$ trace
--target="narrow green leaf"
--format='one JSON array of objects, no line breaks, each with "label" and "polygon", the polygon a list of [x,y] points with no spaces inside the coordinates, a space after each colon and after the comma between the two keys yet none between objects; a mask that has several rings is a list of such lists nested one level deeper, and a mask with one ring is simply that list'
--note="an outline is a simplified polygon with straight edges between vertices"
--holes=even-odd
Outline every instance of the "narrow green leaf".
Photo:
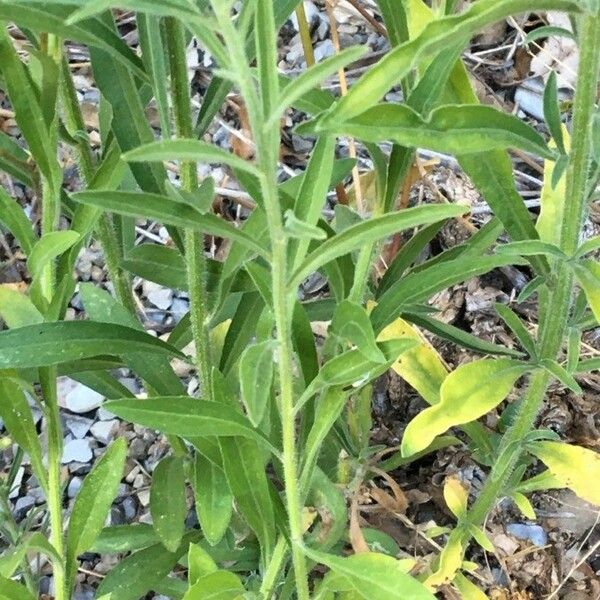
[{"label": "narrow green leaf", "polygon": [[435,600],[433,594],[420,582],[406,573],[400,561],[389,556],[373,552],[357,554],[344,558],[324,553],[304,547],[305,554],[314,561],[326,565],[333,571],[346,579],[350,587],[359,597],[368,600],[386,600],[397,597],[400,590],[404,597],[414,600]]},{"label": "narrow green leaf", "polygon": [[49,232],[40,238],[33,248],[28,258],[27,264],[33,278],[39,277],[45,268],[51,261],[60,256],[80,240],[81,235],[73,230]]},{"label": "narrow green leaf", "polygon": [[100,19],[92,18],[75,25],[66,25],[66,20],[72,11],[67,2],[53,2],[29,0],[12,2],[4,0],[0,5],[0,19],[15,22],[34,31],[41,31],[54,34],[61,38],[80,42],[107,52],[114,60],[143,80],[147,79],[141,60],[135,54],[127,44],[116,32],[105,25]]},{"label": "narrow green leaf", "polygon": [[136,551],[159,543],[159,539],[157,533],[151,525],[143,524],[136,524],[132,525],[122,525],[103,528],[89,549],[91,551],[100,554],[118,554]]},{"label": "narrow green leaf", "polygon": [[105,354],[107,349],[116,354],[121,354],[133,351],[144,351],[170,355],[185,359],[184,355],[171,346],[143,332],[118,325],[110,325],[89,321],[67,321],[27,326],[0,332],[0,369],[38,367],[53,365]]},{"label": "narrow green leaf", "polygon": [[[314,130],[318,133],[324,132],[351,136],[366,142],[392,141],[406,147],[421,147],[458,156],[494,150],[502,150],[510,148],[519,148],[552,159],[556,154],[549,149],[544,140],[534,129],[516,117],[489,106],[481,105],[450,105],[437,108],[425,119],[407,105],[397,104],[379,104],[353,118],[342,122],[323,125],[317,121]],[[298,128],[299,133],[309,133],[313,129],[309,123]]]},{"label": "narrow green leaf", "polygon": [[564,155],[566,152],[563,136],[558,93],[556,72],[552,70],[549,75],[544,92],[543,103],[544,117],[549,130],[560,153]]},{"label": "narrow green leaf", "polygon": [[314,225],[312,225],[304,221],[299,220],[291,209],[288,209],[284,215],[285,221],[284,230],[287,235],[291,238],[308,241],[313,240],[322,240],[327,239],[327,235],[325,231]]},{"label": "narrow green leaf", "polygon": [[244,596],[245,589],[239,577],[230,571],[220,570],[200,578],[195,584],[191,586],[184,596],[182,600],[234,600]]},{"label": "narrow green leaf", "polygon": [[70,519],[67,534],[67,563],[69,569],[74,569],[76,560],[78,555],[90,549],[102,529],[111,505],[116,496],[123,472],[127,449],[126,441],[121,438],[112,443],[103,456],[97,461],[92,470],[86,477],[82,486],[76,497]]},{"label": "narrow green leaf", "polygon": [[200,578],[205,576],[218,570],[218,566],[206,550],[201,546],[197,544],[190,544],[188,552],[188,583],[190,586],[196,583]]},{"label": "narrow green leaf", "polygon": [[493,544],[484,531],[478,527],[474,526],[469,527],[469,531],[477,543],[485,550],[494,554],[496,550]]},{"label": "narrow green leaf", "polygon": [[543,255],[564,260],[569,259],[557,246],[551,243],[539,240],[533,240],[525,241],[512,242],[507,244],[499,245],[496,250],[497,254],[501,255],[528,256]]},{"label": "narrow green leaf", "polygon": [[409,274],[394,284],[379,298],[378,303],[371,314],[371,319],[375,332],[381,331],[385,326],[393,321],[412,305],[428,300],[434,294],[453,285],[490,271],[495,268],[508,265],[521,264],[514,256],[480,256],[455,260],[432,266],[419,272]]},{"label": "narrow green leaf", "polygon": [[[44,176],[50,183],[52,187],[56,187],[59,169],[56,154],[53,149],[51,141],[52,137],[46,126],[42,110],[24,65],[19,58],[13,46],[12,39],[9,35],[7,30],[4,26],[0,34],[0,68],[8,94],[15,112],[17,123],[22,134],[26,140],[30,150]],[[0,18],[7,18],[2,16],[2,5],[0,5]],[[12,20],[15,16],[11,14],[7,19]]]},{"label": "narrow green leaf", "polygon": [[262,256],[267,256],[266,250],[243,231],[212,214],[201,214],[189,205],[175,202],[168,197],[150,193],[140,192],[85,191],[73,194],[72,198],[80,203],[97,207],[122,215],[154,219],[163,223],[195,230],[211,235],[228,238],[241,244]]},{"label": "narrow green leaf", "polygon": [[193,485],[196,502],[196,510],[203,534],[210,545],[213,546],[219,543],[223,537],[229,525],[233,511],[233,498],[224,471],[219,467],[199,453],[195,455]]},{"label": "narrow green leaf", "polygon": [[[459,15],[449,16],[432,21],[418,37],[393,49],[374,67],[361,77],[346,96],[339,101],[327,115],[327,123],[342,122],[355,116],[380,100],[388,90],[399,83],[412,70],[428,58],[432,58],[442,48],[462,40],[466,41],[473,35],[487,26],[514,14],[530,10],[531,6],[529,0],[505,0],[501,2],[494,0],[481,0]],[[581,7],[575,0],[540,0],[537,10],[562,10],[580,13]]]},{"label": "narrow green leaf", "polygon": [[169,574],[177,563],[180,556],[186,552],[189,541],[186,537],[177,552],[171,553],[165,550],[164,546],[160,543],[138,551],[121,560],[107,575],[100,584],[97,591],[97,595],[110,594],[112,599],[125,600],[138,600],[152,590],[157,588],[160,584]]},{"label": "narrow green leaf", "polygon": [[122,158],[128,162],[160,162],[172,160],[224,164],[240,170],[258,178],[260,176],[258,170],[249,162],[212,144],[192,139],[175,139],[154,142],[136,148],[125,153]]},{"label": "narrow green leaf", "polygon": [[0,223],[7,227],[18,243],[25,254],[29,255],[37,241],[37,237],[34,232],[32,224],[26,215],[21,206],[6,193],[4,189],[0,185]]},{"label": "narrow green leaf", "polygon": [[585,256],[585,255],[595,251],[600,248],[600,236],[596,236],[587,240],[580,245],[575,255],[576,258],[580,258]]},{"label": "narrow green leaf", "polygon": [[5,285],[0,285],[0,317],[10,329],[43,323],[44,317],[27,296]]},{"label": "narrow green leaf", "polygon": [[358,46],[345,49],[339,53],[320,62],[314,65],[309,68],[296,78],[291,80],[282,90],[279,101],[273,112],[272,118],[278,118],[288,107],[293,106],[295,102],[312,89],[318,87],[325,79],[359,59],[366,53],[367,48]]},{"label": "narrow green leaf", "polygon": [[353,345],[369,360],[373,362],[385,362],[385,356],[376,344],[375,335],[368,315],[365,309],[361,306],[346,299],[336,307],[329,331],[348,341]]},{"label": "narrow green leaf", "polygon": [[166,457],[160,461],[153,472],[150,496],[150,511],[155,529],[164,546],[171,552],[175,552],[181,543],[185,528],[185,519],[187,512],[184,467],[183,459],[179,457]]},{"label": "narrow green leaf", "polygon": [[446,377],[440,389],[440,402],[424,410],[407,425],[402,442],[402,456],[409,456],[426,448],[436,436],[445,432],[451,427],[474,421],[496,407],[511,391],[517,379],[530,370],[531,366],[508,358],[504,359],[499,358],[494,360],[484,359],[460,366]]},{"label": "narrow green leaf", "polygon": [[377,241],[401,230],[458,216],[465,213],[465,208],[451,205],[437,206],[428,205],[409,209],[394,213],[372,218],[351,227],[320,245],[321,246],[307,257],[291,277],[290,286],[295,288],[307,277],[324,265],[338,257],[342,256],[365,244]]},{"label": "narrow green leaf", "polygon": [[495,308],[502,319],[515,335],[523,348],[533,359],[537,356],[537,352],[534,340],[519,317],[509,307],[499,303],[496,303]]},{"label": "narrow green leaf", "polygon": [[0,575],[0,600],[36,600],[29,590],[24,586],[11,579],[4,577]]},{"label": "narrow green leaf", "polygon": [[254,427],[258,427],[262,420],[268,407],[269,400],[271,395],[271,385],[273,378],[273,356],[276,346],[274,340],[269,340],[247,347],[240,358],[239,369],[239,377],[242,399],[249,419]]},{"label": "narrow green leaf", "polygon": [[566,37],[575,40],[575,37],[572,31],[558,26],[541,26],[527,33],[523,43],[528,44],[537,40],[552,37]]},{"label": "narrow green leaf", "polygon": [[600,455],[595,451],[578,446],[552,441],[531,442],[528,446],[528,450],[544,462],[550,472],[561,484],[572,489],[577,495],[591,503],[600,506],[600,487],[598,483],[600,476]]},{"label": "narrow green leaf", "polygon": [[186,437],[219,436],[236,436],[245,437],[265,444],[269,444],[259,431],[254,429],[246,418],[234,408],[220,403],[197,399],[186,396],[179,397],[163,397],[141,400],[129,398],[107,402],[103,407],[123,419],[166,433]]},{"label": "narrow green leaf", "polygon": [[547,370],[553,377],[559,381],[566,387],[577,394],[582,394],[583,390],[572,375],[562,366],[557,361],[548,359],[542,359],[540,362],[540,366]]},{"label": "narrow green leaf", "polygon": [[183,19],[199,16],[201,13],[194,7],[193,3],[182,0],[162,0],[158,2],[151,0],[94,0],[82,3],[81,0],[60,0],[66,4],[74,4],[81,7],[70,15],[67,20],[67,24],[73,24],[113,8],[120,8],[133,10],[161,16],[174,16]]},{"label": "narrow green leaf", "polygon": [[374,362],[367,359],[362,352],[356,349],[345,352],[327,362],[321,369],[314,383],[320,383],[328,386],[351,385],[358,387],[387,371],[403,352],[408,351],[416,345],[416,341],[409,339],[394,339],[384,342],[377,342],[378,346],[385,358],[385,362],[378,361]]},{"label": "narrow green leaf", "polygon": [[28,454],[32,469],[42,489],[47,492],[47,471],[43,462],[43,453],[24,388],[19,384],[15,373],[9,371],[3,373],[0,377],[0,415],[6,428],[16,443]]},{"label": "narrow green leaf", "polygon": [[[250,527],[256,534],[260,542],[261,552],[264,557],[269,556],[275,543],[276,530],[275,523],[275,513],[269,489],[269,484],[265,468],[264,454],[261,448],[252,440],[241,438],[220,438],[219,443],[223,459],[223,466],[230,488],[240,512]],[[226,408],[220,403],[221,409]]]}]

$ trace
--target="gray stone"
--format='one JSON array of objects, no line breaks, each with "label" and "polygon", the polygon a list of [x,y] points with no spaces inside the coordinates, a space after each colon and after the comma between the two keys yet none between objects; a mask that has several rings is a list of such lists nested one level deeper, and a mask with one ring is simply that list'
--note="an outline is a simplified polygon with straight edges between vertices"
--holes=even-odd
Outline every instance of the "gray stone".
[{"label": "gray stone", "polygon": [[93,455],[89,440],[85,439],[75,439],[65,443],[63,454],[61,461],[63,464],[74,463],[87,463],[92,460]]},{"label": "gray stone", "polygon": [[84,437],[88,432],[93,423],[93,420],[84,417],[76,416],[67,416],[65,420],[66,428],[72,433],[75,438],[80,439]]},{"label": "gray stone", "polygon": [[547,533],[542,527],[538,525],[515,523],[511,523],[506,526],[506,532],[518,539],[528,541],[534,545],[540,547],[545,546],[548,541]]},{"label": "gray stone", "polygon": [[137,512],[137,503],[135,498],[131,496],[128,496],[123,499],[122,503],[121,503],[125,518],[126,522],[131,522],[135,519]]},{"label": "gray stone", "polygon": [[316,44],[314,49],[314,53],[315,61],[318,62],[335,54],[335,49],[333,43],[330,39],[326,39]]},{"label": "gray stone", "polygon": [[189,301],[181,298],[175,298],[171,305],[171,313],[175,322],[178,323],[189,311]]},{"label": "gray stone", "polygon": [[25,496],[17,499],[14,506],[13,512],[14,516],[17,521],[21,521],[27,514],[35,505],[35,499],[30,496]]},{"label": "gray stone", "polygon": [[155,289],[148,293],[147,297],[150,303],[162,310],[167,310],[171,306],[173,299],[173,290],[166,288],[159,288]]},{"label": "gray stone", "polygon": [[114,436],[114,434],[118,427],[118,421],[115,419],[108,421],[99,421],[94,424],[91,428],[91,432],[95,439],[96,439],[103,444],[107,445],[111,440]]},{"label": "gray stone", "polygon": [[77,495],[82,485],[83,481],[80,477],[74,476],[70,481],[68,485],[67,492],[69,498],[73,498]]},{"label": "gray stone", "polygon": [[82,384],[67,377],[60,377],[58,380],[58,397],[60,406],[68,410],[73,413],[80,414],[86,413],[96,409],[102,404],[104,397],[90,388]]},{"label": "gray stone", "polygon": [[131,443],[129,447],[129,454],[133,459],[140,460],[144,459],[146,455],[147,451],[147,447],[143,440],[139,438],[135,438]]}]

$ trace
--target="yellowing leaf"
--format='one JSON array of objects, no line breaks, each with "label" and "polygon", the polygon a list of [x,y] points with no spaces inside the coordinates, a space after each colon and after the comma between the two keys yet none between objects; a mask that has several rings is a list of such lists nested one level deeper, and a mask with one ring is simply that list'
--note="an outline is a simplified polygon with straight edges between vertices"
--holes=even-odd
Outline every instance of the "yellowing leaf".
[{"label": "yellowing leaf", "polygon": [[[550,243],[556,243],[560,238],[560,232],[562,224],[566,190],[566,170],[563,174],[554,189],[552,183],[553,174],[555,166],[555,162],[550,160],[545,160],[544,165],[544,178],[541,199],[540,213],[536,223],[536,228],[541,240]],[[570,137],[568,131],[564,125],[562,127],[564,144],[567,151],[570,151]],[[550,142],[549,147],[556,147],[555,142]]]},{"label": "yellowing leaf", "polygon": [[494,408],[508,395],[517,379],[529,369],[529,365],[510,359],[483,359],[459,367],[444,380],[440,390],[440,402],[417,415],[406,428],[401,447],[403,456],[410,456],[426,448],[436,436],[446,431],[451,427],[474,421]]},{"label": "yellowing leaf", "polygon": [[473,583],[462,574],[458,573],[454,579],[453,583],[459,591],[463,600],[488,600],[488,597]]},{"label": "yellowing leaf", "polygon": [[417,341],[419,345],[402,354],[396,363],[392,364],[392,369],[406,381],[430,404],[438,404],[440,397],[440,388],[449,373],[438,353],[420,332],[410,324],[402,319],[397,319],[380,333],[378,341],[402,338],[408,338]]},{"label": "yellowing leaf", "polygon": [[519,492],[514,492],[511,495],[512,500],[513,500],[523,515],[528,519],[532,520],[536,520],[537,518],[535,511],[531,503],[527,497],[523,494]]},{"label": "yellowing leaf", "polygon": [[457,572],[460,568],[462,564],[463,554],[463,547],[461,537],[456,529],[450,536],[446,545],[439,556],[439,560],[438,569],[426,579],[425,584],[429,587],[436,587],[447,583],[453,580]]},{"label": "yellowing leaf", "polygon": [[575,274],[584,292],[590,307],[597,321],[600,322],[600,262],[590,259],[580,261],[574,265]]},{"label": "yellowing leaf", "polygon": [[548,441],[541,441],[528,445],[529,451],[545,463],[551,473],[562,483],[571,489],[579,496],[587,501],[600,506],[600,454],[592,450],[581,447],[560,442]]},{"label": "yellowing leaf", "polygon": [[444,499],[451,512],[459,519],[466,513],[468,498],[468,492],[457,477],[452,476],[446,479],[443,491]]}]

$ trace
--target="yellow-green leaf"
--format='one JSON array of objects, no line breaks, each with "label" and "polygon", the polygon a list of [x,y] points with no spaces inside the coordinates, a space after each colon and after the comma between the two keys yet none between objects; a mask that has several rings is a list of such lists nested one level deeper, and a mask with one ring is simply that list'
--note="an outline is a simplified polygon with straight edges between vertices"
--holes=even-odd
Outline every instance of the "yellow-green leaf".
[{"label": "yellow-green leaf", "polygon": [[592,450],[578,446],[555,441],[542,441],[529,444],[528,448],[530,452],[544,462],[552,474],[563,484],[571,489],[579,496],[587,501],[600,506],[600,454]]},{"label": "yellow-green leaf", "polygon": [[453,583],[459,591],[463,600],[488,600],[488,597],[473,583],[461,573],[458,573],[454,579]]},{"label": "yellow-green leaf", "polygon": [[440,388],[448,373],[447,369],[438,353],[420,332],[414,327],[403,319],[397,319],[383,330],[378,337],[378,342],[393,339],[410,339],[419,342],[417,346],[404,352],[392,366],[392,369],[406,381],[430,404],[438,404],[440,396]]},{"label": "yellow-green leaf", "polygon": [[446,504],[452,513],[459,519],[466,514],[468,499],[468,492],[457,477],[451,476],[446,479],[444,486],[443,493]]},{"label": "yellow-green leaf", "polygon": [[438,567],[436,571],[426,579],[425,584],[429,587],[436,587],[447,583],[453,580],[457,572],[460,568],[462,564],[463,554],[463,546],[461,537],[457,529],[449,537],[448,541],[441,553],[438,559]]},{"label": "yellow-green leaf", "polygon": [[597,321],[600,322],[600,262],[590,259],[586,259],[574,264],[574,268],[575,274],[586,296],[589,305]]},{"label": "yellow-green leaf", "polygon": [[440,402],[422,412],[410,422],[405,432],[402,443],[402,452],[404,456],[409,456],[426,448],[436,436],[446,431],[451,427],[474,421],[494,408],[508,395],[517,379],[530,369],[529,365],[510,359],[483,359],[459,367],[444,380],[440,390]]},{"label": "yellow-green leaf", "polygon": [[527,497],[523,494],[519,492],[514,492],[511,494],[511,498],[515,503],[523,515],[528,519],[532,520],[536,520],[537,518],[535,511],[531,503]]}]

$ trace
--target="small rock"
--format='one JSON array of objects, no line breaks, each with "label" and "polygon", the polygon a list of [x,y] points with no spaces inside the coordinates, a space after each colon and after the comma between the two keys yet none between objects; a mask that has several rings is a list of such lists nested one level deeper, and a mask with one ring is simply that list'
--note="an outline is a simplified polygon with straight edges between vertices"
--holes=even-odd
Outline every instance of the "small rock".
[{"label": "small rock", "polygon": [[82,485],[83,481],[80,477],[76,477],[72,477],[68,485],[67,492],[69,498],[73,498],[77,495]]},{"label": "small rock", "polygon": [[330,39],[326,39],[321,42],[317,43],[314,48],[314,53],[315,61],[318,62],[322,60],[335,54],[335,49],[333,43]]},{"label": "small rock", "polygon": [[548,538],[545,530],[540,525],[535,525],[516,523],[511,523],[506,526],[506,532],[518,539],[531,542],[534,546],[542,547],[546,545],[548,541]]},{"label": "small rock", "polygon": [[99,420],[102,421],[108,421],[113,420],[115,415],[102,407],[100,407],[97,411],[96,415]]},{"label": "small rock", "polygon": [[125,515],[124,511],[122,507],[117,505],[118,506],[112,506],[110,512],[110,525],[113,526],[124,525],[126,522]]},{"label": "small rock", "polygon": [[30,496],[23,496],[25,497],[18,498],[15,503],[13,512],[14,516],[17,521],[21,521],[27,514],[35,505],[35,499]]},{"label": "small rock", "polygon": [[101,443],[106,445],[110,442],[113,437],[115,432],[118,427],[118,421],[114,419],[110,421],[100,421],[94,424],[91,428],[91,432],[94,437]]},{"label": "small rock", "polygon": [[161,310],[167,310],[171,305],[173,301],[173,290],[158,285],[152,282],[144,282],[144,292],[149,302]]},{"label": "small rock", "polygon": [[126,522],[131,522],[135,519],[137,512],[137,503],[135,497],[129,496],[124,498],[122,502],[122,506]]},{"label": "small rock", "polygon": [[140,438],[135,438],[131,443],[129,449],[129,455],[133,458],[137,460],[141,460],[146,457],[147,449],[145,442]]},{"label": "small rock", "polygon": [[136,495],[138,495],[138,499],[140,503],[143,507],[147,507],[149,505],[150,499],[150,490],[142,490]]},{"label": "small rock", "polygon": [[75,438],[80,439],[84,437],[88,432],[93,423],[93,420],[84,417],[76,416],[67,416],[65,420],[66,428],[72,433]]},{"label": "small rock", "polygon": [[23,478],[25,472],[23,467],[20,467],[17,472],[11,491],[9,493],[8,497],[12,500],[18,497],[19,493],[19,489],[21,485]]},{"label": "small rock", "polygon": [[175,322],[175,323],[179,323],[184,316],[189,312],[189,301],[181,298],[175,298],[171,305],[171,313]]},{"label": "small rock", "polygon": [[80,414],[89,412],[100,407],[104,399],[102,395],[82,384],[67,377],[60,377],[58,380],[58,396],[60,406],[68,410],[73,413]]},{"label": "small rock", "polygon": [[74,439],[65,444],[65,445],[61,462],[65,464],[77,462],[78,463],[87,463],[92,459],[93,455],[89,440],[85,439]]}]

